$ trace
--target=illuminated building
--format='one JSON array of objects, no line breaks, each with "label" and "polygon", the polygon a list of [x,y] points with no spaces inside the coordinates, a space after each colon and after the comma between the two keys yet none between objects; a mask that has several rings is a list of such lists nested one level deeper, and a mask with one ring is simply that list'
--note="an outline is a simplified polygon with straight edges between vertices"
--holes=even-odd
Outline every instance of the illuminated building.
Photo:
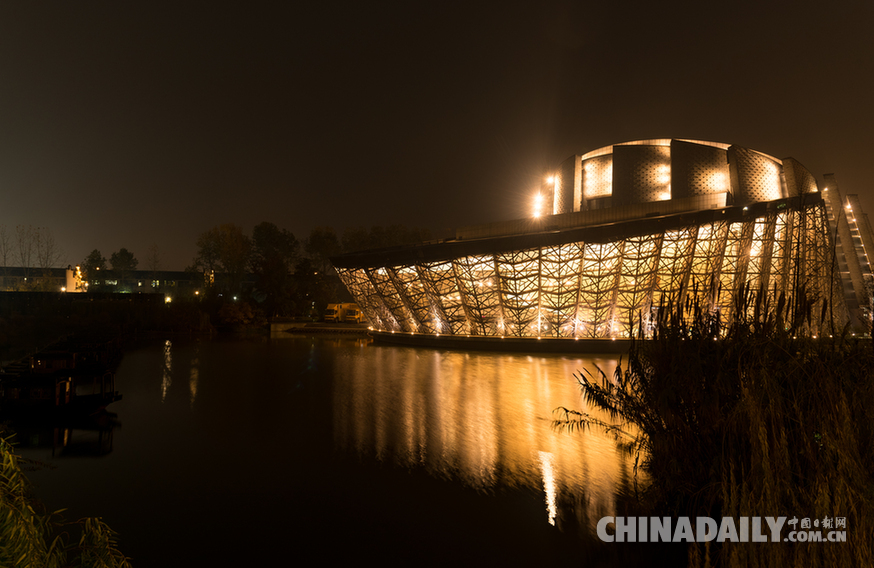
[{"label": "illuminated building", "polygon": [[646,334],[657,311],[671,303],[694,301],[727,321],[736,315],[736,297],[744,288],[766,294],[773,307],[781,295],[791,302],[802,288],[813,301],[807,330],[814,335],[850,322],[858,333],[870,322],[872,273],[868,258],[874,239],[854,196],[842,197],[831,174],[822,185],[794,158],[780,159],[740,146],[693,140],[662,139],[620,143],[566,159],[539,189],[530,218],[458,229],[454,239],[397,249],[373,250],[333,258],[336,270],[376,331],[400,334],[510,338],[625,339],[642,328]]}]

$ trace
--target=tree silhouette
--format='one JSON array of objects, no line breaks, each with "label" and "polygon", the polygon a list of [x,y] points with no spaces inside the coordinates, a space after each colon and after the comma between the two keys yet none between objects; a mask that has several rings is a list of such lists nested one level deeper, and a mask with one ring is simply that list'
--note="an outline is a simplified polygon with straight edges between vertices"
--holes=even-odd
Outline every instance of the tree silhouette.
[{"label": "tree silhouette", "polygon": [[[104,258],[98,249],[94,249],[83,261],[80,266],[82,270],[86,283],[89,283],[91,287],[95,286],[94,281],[98,279],[101,271],[105,272],[107,268],[105,256]],[[102,283],[97,284],[98,288]]]},{"label": "tree silhouette", "polygon": [[110,262],[113,270],[118,278],[119,282],[119,288],[124,287],[125,282],[129,276],[129,273],[136,269],[138,262],[133,253],[122,247],[120,250],[112,254],[110,258]]},{"label": "tree silhouette", "polygon": [[239,291],[244,277],[249,266],[252,248],[252,242],[243,232],[241,227],[233,224],[222,224],[211,229],[200,235],[197,242],[198,252],[191,268],[208,274],[213,271],[224,272],[227,276],[227,286],[229,290],[234,292]]},{"label": "tree silhouette", "polygon": [[256,289],[263,297],[264,310],[270,315],[277,316],[289,310],[293,285],[292,280],[292,272],[298,256],[299,243],[292,233],[269,222],[262,222],[253,229],[251,263],[253,271],[257,278]]}]

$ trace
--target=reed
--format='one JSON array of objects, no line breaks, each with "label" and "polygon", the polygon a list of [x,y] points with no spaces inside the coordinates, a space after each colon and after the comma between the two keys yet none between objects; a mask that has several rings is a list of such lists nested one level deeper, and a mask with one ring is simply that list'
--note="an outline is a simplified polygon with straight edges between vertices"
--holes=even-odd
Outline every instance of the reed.
[{"label": "reed", "polygon": [[587,405],[606,412],[611,421],[596,420],[585,413],[559,408],[555,425],[566,428],[602,427],[616,434],[636,457],[649,479],[641,497],[656,514],[721,517],[780,516],[815,519],[847,517],[847,543],[714,543],[690,545],[690,566],[874,566],[874,387],[874,349],[871,341],[852,338],[844,328],[814,339],[808,329],[829,329],[829,309],[825,301],[819,311],[803,291],[794,300],[768,294],[763,291],[740,293],[733,312],[740,315],[725,326],[716,315],[692,303],[660,309],[652,339],[634,342],[624,368],[621,361],[611,378],[601,371],[577,375]]},{"label": "reed", "polygon": [[66,522],[61,515],[62,511],[48,512],[33,496],[31,484],[23,472],[24,460],[16,454],[8,438],[0,436],[0,566],[13,568],[67,568],[71,567],[92,568],[130,568],[129,560],[118,550],[115,533],[98,518],[88,518],[75,522]]}]

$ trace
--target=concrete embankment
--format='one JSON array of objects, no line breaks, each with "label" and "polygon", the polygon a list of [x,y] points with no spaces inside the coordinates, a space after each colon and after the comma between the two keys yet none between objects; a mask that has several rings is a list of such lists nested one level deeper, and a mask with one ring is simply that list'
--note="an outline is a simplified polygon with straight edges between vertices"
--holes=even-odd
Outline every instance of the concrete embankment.
[{"label": "concrete embankment", "polygon": [[343,334],[368,335],[368,324],[325,323],[317,322],[285,321],[275,320],[270,322],[270,330],[271,334],[279,332],[307,334],[314,334],[318,333],[331,334]]}]

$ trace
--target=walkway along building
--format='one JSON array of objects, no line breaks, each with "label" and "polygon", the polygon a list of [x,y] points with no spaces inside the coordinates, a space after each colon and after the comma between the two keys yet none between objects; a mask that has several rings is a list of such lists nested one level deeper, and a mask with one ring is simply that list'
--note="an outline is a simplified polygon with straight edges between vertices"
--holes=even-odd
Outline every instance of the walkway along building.
[{"label": "walkway along building", "polygon": [[[763,291],[773,299],[782,294],[792,297],[802,285],[815,302],[812,313],[819,315],[826,304],[829,322],[840,328],[849,321],[857,334],[870,330],[874,278],[868,256],[874,246],[874,236],[855,196],[842,197],[833,175],[826,175],[822,184],[796,160],[776,158],[741,146],[693,140],[661,139],[622,143],[568,158],[544,184],[538,203],[545,213],[535,217],[458,229],[454,239],[400,248],[366,251],[332,258],[336,270],[375,330],[399,334],[515,338],[628,339],[642,325],[646,334],[658,308],[671,302],[693,300],[725,319],[734,317],[735,297],[743,287]],[[810,333],[821,333],[819,317],[813,317]]]}]

